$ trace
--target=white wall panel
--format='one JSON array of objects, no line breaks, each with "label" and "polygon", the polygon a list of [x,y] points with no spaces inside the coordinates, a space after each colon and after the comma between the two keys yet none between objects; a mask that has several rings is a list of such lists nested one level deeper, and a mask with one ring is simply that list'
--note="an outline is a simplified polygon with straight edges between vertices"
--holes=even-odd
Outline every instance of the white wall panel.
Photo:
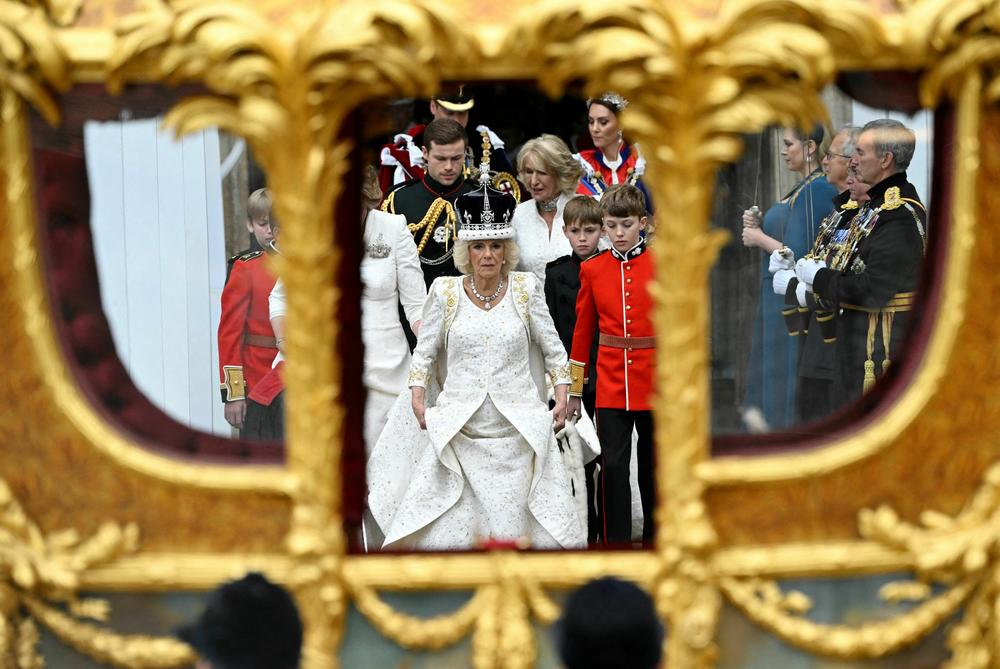
[{"label": "white wall panel", "polygon": [[220,313],[220,297],[225,278],[225,250],[218,133],[210,130],[176,140],[171,133],[159,129],[160,119],[116,123],[88,123],[84,131],[92,199],[91,220],[104,309],[108,318],[117,350],[138,388],[154,403],[175,419],[196,429],[227,435],[231,434],[223,416],[219,390],[216,334]]}]

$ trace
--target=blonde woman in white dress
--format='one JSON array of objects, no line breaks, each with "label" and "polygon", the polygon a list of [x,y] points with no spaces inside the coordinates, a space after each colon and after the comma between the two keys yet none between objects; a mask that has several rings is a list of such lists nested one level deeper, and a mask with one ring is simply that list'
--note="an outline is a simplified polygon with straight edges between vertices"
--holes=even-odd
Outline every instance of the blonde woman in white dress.
[{"label": "blonde woman in white dress", "polygon": [[374,168],[367,168],[362,193],[362,219],[364,254],[360,269],[362,284],[362,339],[364,346],[363,380],[367,393],[364,422],[365,452],[370,453],[385,425],[388,412],[399,393],[406,389],[410,360],[410,352],[400,321],[398,305],[402,305],[404,313],[412,331],[419,335],[421,324],[421,314],[427,294],[415,243],[404,216],[391,214],[377,210],[381,195]]},{"label": "blonde woman in white dress", "polygon": [[[369,509],[385,535],[384,548],[443,550],[472,548],[483,544],[573,548],[585,546],[586,534],[553,432],[564,424],[569,379],[567,359],[546,306],[541,284],[532,273],[509,271],[518,254],[509,220],[514,204],[513,198],[485,186],[459,198],[460,231],[455,250],[455,263],[465,276],[440,278],[432,284],[423,313],[423,324],[409,372],[410,393],[401,395],[368,462]],[[545,373],[555,386],[555,407],[551,412],[545,400]]]},{"label": "blonde woman in white dress", "polygon": [[544,286],[546,265],[551,261],[572,254],[572,248],[564,233],[563,212],[566,203],[574,194],[583,170],[564,142],[554,135],[544,134],[525,143],[518,154],[517,163],[520,181],[524,184],[530,197],[516,207],[512,223],[521,258],[516,269],[534,273]]}]

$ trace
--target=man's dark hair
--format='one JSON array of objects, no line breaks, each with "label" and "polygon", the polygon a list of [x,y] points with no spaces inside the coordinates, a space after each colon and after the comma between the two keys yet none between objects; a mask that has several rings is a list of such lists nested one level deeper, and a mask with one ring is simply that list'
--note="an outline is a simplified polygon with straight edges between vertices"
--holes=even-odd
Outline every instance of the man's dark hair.
[{"label": "man's dark hair", "polygon": [[423,134],[423,146],[428,150],[432,149],[432,144],[443,145],[452,144],[460,140],[464,142],[465,146],[468,146],[468,136],[465,129],[461,124],[454,120],[449,118],[444,118],[431,121],[425,128]]},{"label": "man's dark hair", "polygon": [[205,609],[196,621],[177,631],[178,637],[190,645],[216,669],[295,669],[299,667],[303,630],[296,605],[286,590],[272,583],[259,573],[251,573],[241,579],[224,584],[209,595]]},{"label": "man's dark hair", "polygon": [[893,119],[885,118],[870,121],[863,126],[862,132],[872,131],[874,135],[873,140],[873,146],[877,155],[881,156],[892,152],[897,172],[901,172],[907,169],[912,159],[915,150],[916,138],[915,134],[901,122]]},{"label": "man's dark hair", "polygon": [[570,596],[557,627],[557,644],[561,659],[567,669],[654,669],[661,663],[664,629],[649,595],[633,583],[606,576],[586,584]]}]

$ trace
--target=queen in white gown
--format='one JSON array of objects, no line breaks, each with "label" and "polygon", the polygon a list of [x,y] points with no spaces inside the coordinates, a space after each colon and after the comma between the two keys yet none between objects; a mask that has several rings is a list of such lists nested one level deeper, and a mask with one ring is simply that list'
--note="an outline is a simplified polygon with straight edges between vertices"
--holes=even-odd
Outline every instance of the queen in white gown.
[{"label": "queen in white gown", "polygon": [[[514,542],[539,547],[585,547],[586,532],[552,428],[563,423],[568,377],[567,357],[549,315],[540,283],[532,273],[505,271],[517,262],[517,248],[509,222],[514,198],[484,187],[459,199],[461,226],[455,252],[456,266],[468,276],[439,278],[432,284],[424,309],[421,330],[408,375],[412,394],[399,397],[368,463],[369,507],[385,536],[384,547],[438,550],[471,548],[486,542]],[[556,407],[551,413],[547,406],[546,372],[556,390]]]}]

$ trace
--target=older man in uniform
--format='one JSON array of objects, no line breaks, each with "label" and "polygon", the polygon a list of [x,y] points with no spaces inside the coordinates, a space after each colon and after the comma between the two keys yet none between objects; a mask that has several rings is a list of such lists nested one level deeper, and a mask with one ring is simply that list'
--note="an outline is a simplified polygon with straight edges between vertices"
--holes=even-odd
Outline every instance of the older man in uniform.
[{"label": "older man in uniform", "polygon": [[[392,141],[381,149],[379,178],[380,185],[385,194],[407,180],[420,180],[424,175],[428,165],[421,149],[427,144],[424,135],[427,126],[417,124],[410,127],[406,132],[397,134]],[[466,179],[476,179],[483,164],[493,177],[493,185],[503,191],[512,193],[519,202],[521,198],[520,187],[514,176],[514,170],[504,151],[505,142],[486,125],[479,125],[475,128],[477,135],[475,141],[467,142],[464,167]],[[451,119],[466,129],[469,119],[469,112],[474,106],[474,99],[463,84],[448,87],[429,101],[430,112],[434,120]]]},{"label": "older man in uniform", "polygon": [[890,119],[878,119],[863,126],[851,164],[863,181],[871,185],[869,206],[854,218],[836,258],[836,270],[823,260],[803,258],[796,264],[796,277],[819,299],[838,304],[841,310],[837,338],[838,390],[836,399],[839,405],[857,399],[887,370],[904,337],[908,313],[912,307],[926,245],[926,212],[913,185],[907,180],[906,171],[915,150],[915,134],[900,122]]}]

